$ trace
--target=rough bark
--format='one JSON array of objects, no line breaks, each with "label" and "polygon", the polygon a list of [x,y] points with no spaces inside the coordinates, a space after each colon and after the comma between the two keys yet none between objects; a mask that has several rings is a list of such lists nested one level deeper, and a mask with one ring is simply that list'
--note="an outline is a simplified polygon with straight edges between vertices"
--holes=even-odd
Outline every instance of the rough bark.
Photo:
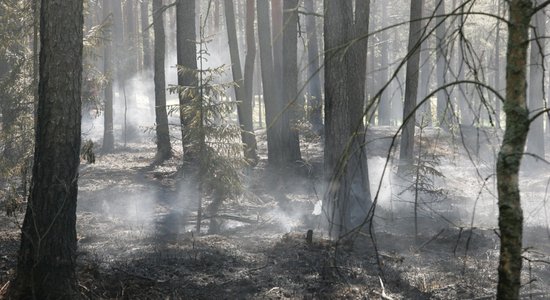
[{"label": "rough bark", "polygon": [[[197,86],[196,74],[190,70],[197,70],[197,60],[196,55],[197,49],[196,42],[195,5],[195,0],[176,0],[176,7],[177,64],[185,70],[184,72],[178,72],[178,85],[181,87]],[[191,99],[180,92],[179,98],[181,131],[182,135],[182,147],[184,155],[184,159],[188,159],[187,154],[192,154],[188,153],[189,147],[194,141],[189,140],[189,135],[186,133],[189,122],[184,116],[183,111],[190,103]]]},{"label": "rough bark", "polygon": [[236,99],[238,101],[237,110],[241,131],[241,139],[244,146],[244,153],[245,157],[250,163],[255,164],[257,160],[256,149],[256,140],[253,132],[252,109],[252,102],[246,98],[245,84],[242,72],[240,58],[235,19],[234,5],[232,0],[225,0],[224,3],[225,16],[228,38],[231,61],[231,67],[233,78],[233,80],[236,84],[234,88]]},{"label": "rough bark", "polygon": [[[112,60],[112,38],[110,35],[105,42],[104,47],[104,53],[103,57],[104,63],[103,67],[106,78],[106,84],[104,92],[105,101],[104,102],[104,129],[102,151],[104,153],[110,153],[114,151],[114,139],[113,116],[113,83]],[[111,9],[111,1],[107,0],[103,0],[103,17],[112,19]]]},{"label": "rough bark", "polygon": [[155,162],[159,163],[171,157],[171,146],[166,104],[165,62],[165,40],[164,19],[162,9],[163,4],[161,0],[153,0],[153,13],[154,47],[154,73],[155,95],[156,136],[157,140],[157,151],[155,159]]},{"label": "rough bark", "polygon": [[283,154],[284,162],[289,163],[295,163],[301,160],[299,133],[298,125],[299,119],[302,114],[303,106],[302,100],[298,97],[298,75],[297,40],[299,0],[285,0],[283,4],[283,15],[284,19],[283,36],[283,91],[282,124]]},{"label": "rough bark", "polygon": [[318,44],[318,38],[316,22],[316,8],[314,0],[305,0],[304,3],[306,12],[310,14],[306,18],[306,33],[308,42],[307,43],[308,65],[308,95],[307,99],[308,111],[308,120],[311,125],[314,132],[320,135],[322,132],[323,127],[322,114],[322,94],[320,76],[321,71],[320,66],[320,56]]},{"label": "rough bark", "polygon": [[35,151],[30,195],[23,224],[16,276],[10,287],[9,299],[75,299],[79,297],[75,268],[77,243],[76,234],[76,218],[77,186],[80,144],[82,55],[83,42],[83,2],[79,0],[42,1],[41,10],[41,40],[38,119],[37,121]]},{"label": "rough bark", "polygon": [[399,167],[401,172],[413,162],[415,123],[416,120],[414,112],[416,108],[418,83],[421,34],[421,23],[420,19],[422,15],[423,0],[419,1],[411,1],[409,38],[408,45],[408,57],[406,69],[405,90],[405,96],[403,112],[403,127],[400,144],[400,163]]},{"label": "rough bark", "polygon": [[529,43],[529,30],[532,7],[532,0],[510,0],[509,5],[507,65],[506,72],[506,96],[504,106],[506,118],[506,127],[497,162],[497,182],[498,192],[500,241],[501,245],[498,271],[499,277],[497,288],[497,299],[519,299],[519,292],[521,284],[522,252],[522,237],[523,215],[521,207],[519,185],[518,181],[520,164],[529,130],[529,114],[526,104],[526,83],[527,51]]}]

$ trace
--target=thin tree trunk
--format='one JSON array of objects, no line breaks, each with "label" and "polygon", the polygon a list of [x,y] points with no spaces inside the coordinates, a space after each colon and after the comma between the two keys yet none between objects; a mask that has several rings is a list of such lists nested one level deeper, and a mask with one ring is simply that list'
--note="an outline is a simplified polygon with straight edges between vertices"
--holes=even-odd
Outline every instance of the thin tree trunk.
[{"label": "thin tree trunk", "polygon": [[297,93],[298,89],[298,73],[297,40],[298,18],[299,0],[285,0],[283,4],[284,17],[283,38],[283,103],[284,105],[282,113],[282,134],[284,154],[284,161],[288,163],[295,163],[301,160],[298,122],[303,110],[303,104]]},{"label": "thin tree trunk", "polygon": [[[437,86],[440,87],[444,86],[446,81],[446,75],[448,67],[447,62],[447,49],[445,43],[446,26],[445,19],[445,0],[434,0],[436,9],[436,26],[437,24],[436,33],[436,68]],[[452,113],[453,107],[447,89],[442,89],[437,91],[436,98],[437,96],[437,117],[439,126],[445,130],[449,130],[452,120]]]},{"label": "thin tree trunk", "polygon": [[308,41],[307,45],[308,59],[308,96],[307,100],[308,108],[308,119],[314,132],[320,135],[322,134],[323,125],[322,116],[322,94],[320,76],[321,71],[320,66],[320,56],[318,44],[316,20],[317,16],[315,15],[316,11],[315,0],[305,0],[304,4],[306,12],[310,14],[306,18],[306,32]]},{"label": "thin tree trunk", "polygon": [[[104,153],[110,153],[114,151],[114,139],[113,116],[113,86],[112,57],[112,37],[108,37],[105,42],[103,59],[104,63],[103,69],[107,81],[104,92],[105,97],[104,110],[104,129],[102,151]],[[111,2],[108,0],[103,0],[103,15],[104,19],[108,18],[112,18],[111,11]]]},{"label": "thin tree trunk", "polygon": [[141,21],[142,37],[143,65],[145,70],[150,70],[152,66],[151,51],[150,40],[149,17],[149,0],[142,0],[140,8],[141,8]]},{"label": "thin tree trunk", "polygon": [[163,5],[162,0],[153,0],[154,51],[154,72],[155,94],[155,111],[156,121],[157,153],[155,159],[155,163],[160,163],[172,156],[171,149],[170,136],[166,105],[166,94],[165,71],[165,40],[164,19],[162,9]]},{"label": "thin tree trunk", "polygon": [[275,80],[273,80],[274,74],[273,57],[271,35],[271,30],[269,8],[269,2],[264,0],[257,0],[258,33],[261,65],[262,81],[266,119],[268,155],[268,162],[274,166],[281,161],[281,156],[280,121],[277,116],[278,112],[278,100],[275,95]]},{"label": "thin tree trunk", "polygon": [[529,129],[529,113],[526,104],[527,49],[529,44],[529,29],[532,10],[532,1],[526,0],[510,0],[509,5],[507,65],[506,72],[506,96],[504,106],[506,117],[506,127],[497,162],[497,174],[499,206],[499,223],[501,248],[498,271],[499,277],[497,288],[497,299],[519,299],[519,294],[521,283],[523,214],[521,207],[519,184],[519,169]]},{"label": "thin tree trunk", "polygon": [[231,67],[233,78],[233,80],[236,84],[234,88],[236,99],[238,103],[237,109],[239,121],[241,129],[241,139],[244,146],[244,151],[245,157],[251,164],[255,164],[257,160],[256,149],[256,141],[253,133],[252,114],[252,103],[246,97],[245,84],[242,72],[240,58],[236,29],[234,8],[232,0],[225,0],[224,5],[228,39],[231,61],[232,62]]},{"label": "thin tree trunk", "polygon": [[415,124],[416,119],[414,112],[416,108],[416,101],[418,86],[419,66],[421,35],[421,23],[420,19],[422,15],[423,0],[418,1],[411,1],[409,38],[408,45],[408,56],[406,72],[406,76],[405,99],[403,111],[403,127],[400,144],[400,173],[413,163]]},{"label": "thin tree trunk", "polygon": [[245,29],[246,39],[246,45],[247,49],[244,68],[244,83],[245,97],[243,100],[243,112],[246,117],[244,121],[244,128],[247,140],[248,149],[247,150],[247,156],[253,159],[252,163],[256,163],[258,159],[257,152],[256,154],[257,148],[256,137],[254,133],[254,115],[253,111],[254,97],[253,91],[254,83],[254,74],[256,54],[256,46],[254,26],[255,16],[255,0],[246,0],[246,25]]},{"label": "thin tree trunk", "polygon": [[[390,40],[389,35],[387,30],[384,30],[379,33],[379,44],[381,48],[380,52],[381,54],[381,58],[379,66],[380,70],[379,79],[385,84],[389,78],[388,76],[390,47],[389,48]],[[387,126],[391,124],[391,98],[392,88],[384,90],[380,97],[380,102],[378,108],[378,126]],[[382,8],[381,15],[383,19],[388,16],[387,7],[387,2],[383,0],[383,3],[379,4]],[[381,24],[381,27],[386,26],[386,24]]]},{"label": "thin tree trunk", "polygon": [[77,247],[76,224],[77,186],[80,142],[81,104],[80,96],[82,72],[83,26],[83,0],[65,0],[63,1],[43,1],[41,8],[41,35],[39,100],[32,182],[27,208],[22,228],[21,243],[18,258],[16,276],[10,287],[8,299],[74,299],[79,297],[76,273],[76,253]]},{"label": "thin tree trunk", "polygon": [[[495,66],[494,86],[497,91],[501,94],[501,77],[500,72],[501,74],[500,61],[501,63],[500,54],[501,51],[500,46],[500,41],[501,37],[500,30],[501,23],[500,19],[497,19],[496,30],[494,62]],[[501,129],[501,99],[495,96],[495,124],[497,128]],[[498,8],[497,11],[497,16],[501,16],[501,1],[497,1]]]}]

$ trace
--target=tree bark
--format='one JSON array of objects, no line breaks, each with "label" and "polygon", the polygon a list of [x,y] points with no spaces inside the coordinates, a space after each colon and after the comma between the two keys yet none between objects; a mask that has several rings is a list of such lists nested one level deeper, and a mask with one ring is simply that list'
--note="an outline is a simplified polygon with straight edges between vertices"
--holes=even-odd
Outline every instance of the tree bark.
[{"label": "tree bark", "polygon": [[[436,68],[437,86],[440,87],[444,86],[446,82],[446,73],[448,68],[447,61],[447,51],[445,43],[446,28],[445,17],[445,0],[434,0],[436,9],[436,26],[437,24],[436,33]],[[437,91],[436,98],[437,96],[437,118],[439,126],[445,130],[449,130],[452,122],[452,113],[453,107],[447,89],[442,89]]]},{"label": "tree bark", "polygon": [[[389,78],[388,76],[390,47],[389,48],[390,40],[389,35],[387,30],[384,30],[379,33],[381,59],[379,64],[380,72],[379,77],[383,84],[385,84]],[[387,126],[391,124],[391,97],[390,97],[392,90],[387,88],[380,96],[380,102],[378,108],[378,126]],[[383,19],[388,16],[387,7],[387,2],[383,1],[380,5],[382,10],[381,15]],[[386,26],[386,24],[381,24],[381,27]]]},{"label": "tree bark", "polygon": [[157,151],[155,159],[155,163],[160,163],[170,158],[172,154],[171,149],[170,136],[166,105],[166,94],[165,71],[165,39],[164,20],[162,8],[163,6],[162,0],[153,0],[153,13],[154,47],[154,72],[155,94],[155,107],[156,125]]},{"label": "tree bark", "polygon": [[[113,86],[112,57],[112,38],[110,35],[105,42],[104,49],[104,54],[103,58],[104,62],[104,73],[106,77],[106,84],[104,92],[105,97],[104,108],[104,129],[102,151],[104,153],[110,153],[114,151],[114,139],[113,116]],[[111,7],[111,1],[107,0],[103,0],[103,15],[104,19],[109,18],[112,20]]]},{"label": "tree bark", "polygon": [[237,110],[241,131],[241,139],[244,146],[244,154],[246,159],[252,164],[256,164],[257,160],[256,149],[256,140],[253,132],[252,109],[252,102],[246,98],[245,84],[242,72],[240,58],[235,20],[235,14],[232,0],[225,0],[224,5],[228,39],[231,61],[231,67],[233,78],[233,80],[236,84],[234,88],[236,99],[238,101]]},{"label": "tree bark", "polygon": [[77,0],[42,1],[41,12],[41,42],[38,116],[32,182],[25,218],[23,224],[16,276],[11,285],[8,299],[75,299],[79,297],[75,268],[77,243],[76,234],[76,220],[77,186],[80,144],[82,56],[83,42],[83,1]]},{"label": "tree bark", "polygon": [[[196,34],[195,13],[195,0],[176,0],[176,7],[177,64],[185,70],[184,72],[178,72],[178,85],[181,87],[198,87],[196,75],[192,70],[197,70],[197,59],[196,55],[197,49],[196,42],[197,38]],[[191,158],[186,156],[193,153],[188,153],[189,147],[193,142],[189,138],[189,134],[186,133],[189,122],[185,117],[183,112],[190,103],[192,99],[182,93],[179,94],[180,116],[180,121],[182,137],[182,147],[184,155],[184,160]]]},{"label": "tree bark", "polygon": [[301,160],[300,145],[298,123],[303,110],[303,104],[297,93],[298,89],[298,75],[297,40],[299,0],[285,0],[283,4],[284,18],[283,37],[283,83],[282,132],[281,136],[283,140],[284,158],[284,162],[294,164]]},{"label": "tree bark", "polygon": [[520,165],[529,129],[529,114],[526,104],[526,83],[527,51],[529,43],[529,29],[532,10],[532,0],[510,0],[509,5],[507,65],[506,72],[506,96],[504,106],[506,117],[506,127],[497,162],[497,181],[499,204],[499,223],[501,247],[498,271],[499,277],[497,288],[497,299],[519,299],[519,292],[521,284],[523,215],[521,207],[520,195],[518,178]]},{"label": "tree bark", "polygon": [[421,23],[423,0],[419,1],[411,0],[409,37],[408,46],[408,55],[406,71],[405,90],[405,98],[403,112],[403,127],[400,144],[400,162],[399,166],[400,172],[402,171],[413,163],[415,124],[416,120],[414,112],[416,108],[416,101],[418,86],[420,48],[421,44]]},{"label": "tree bark", "polygon": [[306,32],[308,43],[307,42],[308,64],[308,96],[307,100],[308,110],[308,120],[312,127],[313,131],[319,135],[321,135],[323,130],[322,111],[322,96],[320,76],[321,71],[320,66],[320,56],[318,42],[316,20],[317,16],[315,15],[316,11],[315,0],[305,0],[304,4],[306,12],[310,14],[306,18]]}]

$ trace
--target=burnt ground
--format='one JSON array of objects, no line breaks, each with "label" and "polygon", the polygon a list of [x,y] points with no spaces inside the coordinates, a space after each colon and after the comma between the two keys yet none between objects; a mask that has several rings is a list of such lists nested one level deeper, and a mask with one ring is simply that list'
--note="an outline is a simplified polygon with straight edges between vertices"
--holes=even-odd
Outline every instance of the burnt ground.
[{"label": "burnt ground", "polygon": [[[306,143],[303,167],[277,176],[265,167],[265,160],[245,174],[246,191],[244,196],[226,201],[222,213],[226,217],[219,235],[207,235],[208,219],[202,221],[203,233],[195,234],[197,198],[195,191],[196,184],[177,168],[179,161],[175,158],[158,167],[149,167],[154,155],[154,146],[150,143],[134,144],[113,154],[98,156],[95,165],[83,165],[79,182],[78,229],[79,244],[78,273],[82,296],[87,299],[493,299],[497,280],[498,238],[493,222],[470,226],[468,221],[460,221],[461,203],[468,195],[456,186],[450,187],[444,204],[434,205],[430,211],[423,209],[418,225],[421,230],[417,237],[411,229],[413,220],[399,208],[382,203],[375,220],[376,251],[367,232],[356,236],[353,243],[337,244],[328,241],[318,218],[310,214],[321,193],[321,149],[317,140]],[[523,299],[550,299],[550,237],[547,226],[526,226],[524,273],[522,295]],[[0,221],[0,296],[14,273],[21,215],[8,217],[2,213]],[[371,154],[384,156],[391,130],[379,130],[372,135]],[[305,237],[307,229],[314,229],[313,242],[307,243]],[[448,178],[446,184],[456,185],[454,179],[467,184],[464,180]],[[452,147],[442,147],[436,151],[446,152]]]}]

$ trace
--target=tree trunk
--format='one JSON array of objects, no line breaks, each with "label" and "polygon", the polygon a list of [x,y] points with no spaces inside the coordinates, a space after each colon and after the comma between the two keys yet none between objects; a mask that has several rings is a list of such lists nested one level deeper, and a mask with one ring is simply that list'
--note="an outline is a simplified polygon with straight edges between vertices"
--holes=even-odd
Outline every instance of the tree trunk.
[{"label": "tree trunk", "polygon": [[165,61],[165,40],[164,19],[162,9],[163,5],[162,0],[153,0],[153,13],[154,47],[154,72],[155,94],[155,107],[156,125],[157,151],[155,159],[155,163],[160,163],[171,157],[171,147],[166,105]]},{"label": "tree trunk", "polygon": [[247,141],[246,144],[248,145],[246,157],[250,157],[256,164],[258,159],[257,152],[257,146],[256,137],[254,133],[253,107],[254,99],[253,89],[254,83],[254,70],[256,54],[256,43],[254,34],[255,6],[255,0],[246,0],[246,25],[245,29],[247,50],[246,54],[244,70],[244,91],[243,107],[245,118],[243,121]]},{"label": "tree trunk", "polygon": [[306,12],[310,15],[306,16],[306,25],[308,61],[308,96],[307,100],[308,110],[308,120],[312,127],[313,131],[321,136],[323,127],[322,114],[322,96],[320,76],[321,71],[320,66],[320,56],[318,42],[316,20],[317,16],[314,14],[316,13],[315,0],[305,0],[304,4]]},{"label": "tree trunk", "polygon": [[406,71],[405,90],[405,98],[403,112],[403,127],[400,144],[400,161],[399,165],[400,173],[413,163],[415,124],[415,117],[416,101],[418,86],[420,48],[421,44],[421,23],[420,19],[422,15],[423,0],[419,1],[411,1],[409,38],[408,45],[408,55]]},{"label": "tree trunk", "polygon": [[[447,51],[445,41],[446,30],[445,17],[445,0],[435,0],[436,14],[436,68],[437,86],[440,87],[444,86],[446,82],[446,73],[448,68],[447,63]],[[445,130],[449,130],[452,122],[452,113],[453,107],[447,89],[442,89],[437,91],[436,95],[437,99],[437,118],[439,126]]]},{"label": "tree trunk", "polygon": [[[531,32],[530,52],[529,75],[528,108],[532,116],[533,115],[545,109],[544,92],[544,57],[545,53],[544,49],[545,25],[545,21],[546,17],[542,9],[534,15],[532,19],[533,30]],[[544,159],[545,155],[544,122],[544,117],[539,115],[530,125],[526,151],[528,153]],[[525,161],[535,167],[540,161],[532,156],[528,156]]]},{"label": "tree trunk", "polygon": [[228,39],[231,61],[231,67],[233,78],[233,80],[236,84],[234,88],[236,99],[238,103],[237,109],[239,121],[241,129],[241,139],[244,146],[244,154],[246,159],[252,164],[256,164],[257,160],[256,149],[256,140],[253,133],[252,114],[252,103],[246,97],[245,84],[242,72],[240,58],[235,20],[235,14],[232,0],[225,0],[224,5]]},{"label": "tree trunk", "polygon": [[[104,54],[103,58],[104,62],[104,73],[106,77],[106,84],[104,93],[105,97],[104,108],[104,129],[102,151],[104,153],[110,153],[114,151],[114,139],[113,116],[113,86],[112,57],[112,35],[106,39],[104,47]],[[103,15],[104,19],[108,18],[112,19],[111,12],[111,1],[107,0],[103,0]]]},{"label": "tree trunk", "polygon": [[284,18],[283,37],[283,91],[282,130],[281,138],[283,139],[284,161],[288,163],[294,164],[301,160],[300,145],[298,123],[303,110],[303,104],[297,93],[298,89],[298,74],[297,41],[298,18],[299,0],[285,0],[283,4]]},{"label": "tree trunk", "polygon": [[269,9],[269,2],[264,0],[257,0],[258,35],[259,39],[260,56],[261,64],[262,81],[265,109],[267,133],[268,161],[271,165],[275,165],[281,161],[281,156],[280,119],[278,116],[278,100],[275,94],[275,87],[273,59],[270,18]]},{"label": "tree trunk", "polygon": [[[177,64],[186,70],[197,70],[197,60],[196,55],[197,49],[196,42],[197,38],[196,34],[195,13],[195,0],[176,0],[177,54]],[[191,158],[186,156],[193,153],[187,153],[193,141],[189,140],[189,136],[186,132],[189,122],[185,117],[183,112],[190,103],[192,99],[182,93],[179,94],[180,116],[180,122],[182,137],[182,147],[184,155],[184,160]],[[178,72],[178,86],[183,87],[191,86],[195,87],[198,85],[195,73],[192,71],[186,71],[184,72]]]},{"label": "tree trunk", "polygon": [[[501,20],[497,18],[496,31],[495,45],[494,64],[495,75],[494,78],[494,88],[501,94],[501,70],[500,65],[501,61],[500,56],[500,42],[501,36],[500,32]],[[501,127],[501,99],[495,96],[495,125],[499,130]],[[497,16],[501,16],[501,5],[502,5],[500,1],[497,2],[498,7],[497,12]]]},{"label": "tree trunk", "polygon": [[[366,55],[366,43],[365,39],[358,42],[347,51],[343,51],[345,45],[359,36],[365,35],[368,29],[368,2],[358,3],[356,10],[356,24],[353,23],[353,5],[351,1],[337,1],[325,0],[324,5],[325,15],[324,32],[325,48],[327,52],[325,56],[325,175],[329,184],[324,199],[323,206],[329,222],[329,233],[331,238],[339,238],[364,219],[370,207],[370,194],[368,190],[368,175],[364,147],[364,129],[362,120],[364,103],[365,59],[361,61],[361,57]],[[360,19],[366,15],[367,19]]]},{"label": "tree trunk", "polygon": [[[384,30],[379,33],[381,59],[379,64],[380,72],[379,77],[383,84],[385,84],[389,78],[388,79],[389,57],[390,51],[389,47],[390,41],[389,35],[387,30]],[[391,124],[391,97],[392,89],[387,89],[380,95],[380,102],[378,108],[378,126],[387,126]],[[383,0],[383,3],[379,4],[382,8],[382,12],[381,14],[382,18],[386,18],[388,16],[387,7],[387,2]],[[386,24],[381,24],[381,27],[386,26]]]},{"label": "tree trunk", "polygon": [[75,268],[77,243],[76,234],[76,220],[77,186],[80,142],[81,104],[80,94],[81,90],[83,35],[83,0],[65,0],[63,1],[42,1],[41,12],[41,42],[38,117],[36,131],[35,151],[31,189],[24,221],[22,231],[16,276],[11,285],[8,299],[75,299],[79,297]]},{"label": "tree trunk", "polygon": [[145,70],[150,70],[152,66],[151,52],[150,39],[149,16],[149,0],[142,0],[140,8],[141,8],[141,21],[142,37],[143,65]]},{"label": "tree trunk", "polygon": [[519,292],[521,284],[522,252],[522,237],[523,215],[521,207],[518,177],[520,164],[529,130],[529,114],[526,104],[526,87],[527,50],[529,43],[529,29],[532,10],[532,1],[528,0],[509,0],[508,43],[506,70],[506,96],[504,106],[506,117],[506,127],[497,162],[497,172],[499,207],[499,223],[501,247],[498,271],[499,277],[497,289],[497,299],[519,299]]},{"label": "tree trunk", "polygon": [[134,1],[124,1],[124,11],[125,17],[124,28],[125,48],[127,52],[125,56],[126,57],[125,72],[126,76],[123,76],[127,79],[130,79],[137,71],[137,54],[135,46],[136,33],[135,22],[134,5]]}]

